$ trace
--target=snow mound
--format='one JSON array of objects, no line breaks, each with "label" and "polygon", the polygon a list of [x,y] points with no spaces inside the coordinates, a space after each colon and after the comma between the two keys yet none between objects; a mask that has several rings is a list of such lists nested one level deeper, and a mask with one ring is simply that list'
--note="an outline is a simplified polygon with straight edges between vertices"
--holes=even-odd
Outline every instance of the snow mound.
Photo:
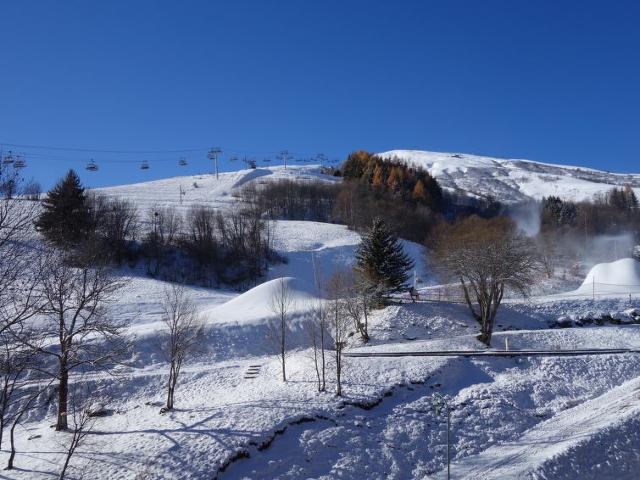
[{"label": "snow mound", "polygon": [[640,291],[640,262],[630,258],[625,258],[609,263],[601,263],[596,265],[590,270],[582,284],[577,291],[590,293],[595,291],[596,294],[601,293],[628,293]]},{"label": "snow mound", "polygon": [[204,318],[208,321],[216,323],[254,324],[263,322],[267,319],[276,316],[271,307],[274,295],[278,293],[281,287],[282,280],[286,289],[290,292],[291,300],[290,313],[308,309],[309,303],[316,299],[306,284],[293,277],[283,277],[265,282],[236,297],[222,305],[215,307],[204,312]]}]

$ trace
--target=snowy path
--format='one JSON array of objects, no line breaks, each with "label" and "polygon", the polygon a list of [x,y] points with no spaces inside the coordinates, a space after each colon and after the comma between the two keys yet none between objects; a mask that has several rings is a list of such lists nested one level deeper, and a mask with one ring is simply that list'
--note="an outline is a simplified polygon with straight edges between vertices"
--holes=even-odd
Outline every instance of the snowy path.
[{"label": "snowy path", "polygon": [[[549,460],[571,449],[579,450],[581,444],[586,443],[602,431],[623,423],[640,414],[640,377],[609,391],[601,396],[560,413],[530,429],[516,441],[507,445],[494,445],[481,453],[464,459],[452,465],[452,478],[473,480],[539,478],[560,478],[554,475],[547,477],[535,473]],[[581,452],[588,457],[592,452]],[[617,475],[618,479],[625,478]]]}]

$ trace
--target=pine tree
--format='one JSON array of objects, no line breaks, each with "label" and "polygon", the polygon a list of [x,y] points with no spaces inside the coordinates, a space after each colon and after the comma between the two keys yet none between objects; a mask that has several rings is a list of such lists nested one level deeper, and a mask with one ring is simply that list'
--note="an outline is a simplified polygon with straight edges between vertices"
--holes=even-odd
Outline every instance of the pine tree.
[{"label": "pine tree", "polygon": [[364,276],[368,278],[376,295],[380,297],[381,295],[400,291],[406,288],[406,283],[408,279],[408,271],[413,268],[414,263],[405,253],[397,237],[390,232],[382,219],[376,216],[367,234],[363,238],[356,253],[357,268]]},{"label": "pine tree", "polygon": [[43,201],[43,210],[35,224],[37,229],[47,240],[60,247],[67,248],[78,245],[87,238],[91,224],[91,217],[87,205],[85,191],[78,176],[74,170],[69,170],[65,177],[57,182],[55,186],[48,192],[47,196]]},{"label": "pine tree", "polygon": [[632,187],[628,183],[624,188],[624,194],[626,201],[628,210],[634,210],[638,209],[639,204],[638,199]]}]

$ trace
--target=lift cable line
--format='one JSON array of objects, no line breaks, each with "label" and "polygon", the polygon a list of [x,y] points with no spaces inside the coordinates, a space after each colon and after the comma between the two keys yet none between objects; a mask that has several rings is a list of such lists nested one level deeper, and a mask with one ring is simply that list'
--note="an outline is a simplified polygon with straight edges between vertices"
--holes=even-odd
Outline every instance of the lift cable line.
[{"label": "lift cable line", "polygon": [[[219,146],[211,148],[142,149],[138,150],[51,146],[35,144],[23,144],[0,142],[0,165],[9,166],[17,170],[27,168],[27,158],[37,165],[43,162],[62,164],[76,163],[89,172],[95,173],[111,165],[135,165],[142,170],[149,170],[152,163],[173,164],[182,167],[207,159],[213,162],[215,177],[219,179],[220,167],[219,163],[223,149]],[[291,154],[288,150],[255,152],[251,153],[247,150],[225,147],[228,157],[228,163],[232,165],[242,159],[246,168],[256,168],[259,162],[266,166],[275,158],[282,162],[286,171],[291,162],[302,164],[318,162],[322,168],[328,163],[337,163],[337,161],[331,161],[322,153],[309,154],[309,156]],[[86,157],[90,157],[89,163]]]},{"label": "lift cable line", "polygon": [[39,145],[11,144],[13,143],[1,142],[4,145],[22,149],[27,148],[44,150],[65,151],[87,153],[100,153],[123,154],[153,154],[176,153],[199,152],[206,151],[207,147],[201,148],[191,148],[167,150],[120,150],[100,149],[96,149],[72,147],[45,146]]},{"label": "lift cable line", "polygon": [[[152,149],[112,149],[79,147],[74,147],[52,146],[33,144],[24,144],[12,143],[0,141],[0,145],[17,149],[22,149],[45,150],[63,152],[94,153],[115,154],[122,155],[145,155],[166,154],[207,153],[211,148],[206,146],[195,148]],[[225,146],[226,151],[239,155],[243,154],[252,155],[271,155],[282,154],[282,151],[270,150],[246,150],[243,148],[238,148],[231,146]],[[308,151],[309,155],[314,154]]]}]

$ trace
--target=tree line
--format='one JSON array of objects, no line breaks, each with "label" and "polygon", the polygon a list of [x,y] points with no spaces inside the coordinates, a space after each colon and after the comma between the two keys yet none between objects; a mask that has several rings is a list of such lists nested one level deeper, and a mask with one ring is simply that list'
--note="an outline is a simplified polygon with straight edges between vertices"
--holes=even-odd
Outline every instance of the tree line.
[{"label": "tree line", "polygon": [[221,212],[204,205],[193,205],[184,216],[174,208],[157,206],[146,212],[139,212],[135,204],[127,200],[86,193],[75,171],[70,170],[47,194],[42,201],[42,211],[35,222],[36,230],[52,245],[67,252],[78,263],[97,260],[118,265],[126,261],[132,266],[142,260],[149,275],[168,280],[209,285],[225,284],[241,287],[253,284],[265,274],[269,262],[279,259],[272,248],[272,225],[256,208],[242,207]]},{"label": "tree line", "polygon": [[239,194],[245,204],[250,205],[272,219],[308,220],[343,224],[352,229],[363,232],[370,226],[376,217],[380,217],[397,236],[420,243],[434,226],[445,218],[453,218],[475,214],[485,217],[494,216],[503,209],[495,199],[475,199],[450,192],[444,192],[435,178],[424,169],[407,165],[398,159],[384,159],[364,151],[358,151],[349,155],[339,169],[324,169],[326,173],[342,178],[340,182],[305,180],[300,181],[284,180],[248,184]]}]

